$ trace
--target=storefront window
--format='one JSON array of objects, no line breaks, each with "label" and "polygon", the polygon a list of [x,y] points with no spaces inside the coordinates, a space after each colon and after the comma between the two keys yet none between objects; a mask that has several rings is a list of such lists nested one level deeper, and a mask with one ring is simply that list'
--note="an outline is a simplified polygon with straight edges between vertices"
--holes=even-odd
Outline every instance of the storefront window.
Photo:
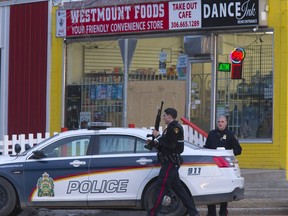
[{"label": "storefront window", "polygon": [[93,42],[74,43],[68,44],[67,53],[67,99],[66,124],[69,129],[78,128],[86,128],[88,122],[95,121],[107,121],[112,122],[116,125],[121,125],[123,88],[123,75],[122,71],[123,65],[121,54],[117,41],[99,41],[101,42],[91,41]]},{"label": "storefront window", "polygon": [[[113,126],[122,126],[124,86],[124,67],[121,48],[118,40],[106,41],[92,41],[90,42],[78,42],[67,44],[67,56],[66,121],[66,125],[70,129],[87,127],[87,122],[94,121],[107,121],[112,122]],[[182,79],[179,79],[176,69],[178,58],[182,53],[183,37],[167,37],[163,38],[143,39],[137,39],[137,44],[134,51],[130,54],[132,57],[129,70],[128,79],[129,84],[128,91],[128,123],[133,123],[140,127],[144,127],[153,126],[155,119],[155,111],[160,100],[164,100],[168,104],[174,103],[178,104],[181,115],[184,115],[185,100],[185,74],[182,74]],[[154,104],[147,106],[148,101],[153,101]],[[184,97],[176,97],[178,93]],[[163,81],[167,83],[164,86]]]},{"label": "storefront window", "polygon": [[243,34],[238,34],[220,35],[219,51],[218,56],[218,63],[231,63],[230,57],[231,51],[235,48],[241,47],[245,52],[245,58],[242,64],[242,74],[234,80],[232,76],[232,72],[218,71],[217,74],[217,114],[224,113],[228,118],[228,127],[235,132],[239,138],[244,140],[259,139],[272,139],[273,115],[273,35],[265,33],[249,34],[241,33]]}]

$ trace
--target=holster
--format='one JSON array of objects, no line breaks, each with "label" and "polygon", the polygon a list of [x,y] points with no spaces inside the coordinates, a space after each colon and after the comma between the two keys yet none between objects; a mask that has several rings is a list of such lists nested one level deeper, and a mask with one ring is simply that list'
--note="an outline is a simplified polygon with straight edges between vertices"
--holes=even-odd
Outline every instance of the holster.
[{"label": "holster", "polygon": [[158,161],[161,163],[167,162],[169,159],[169,157],[168,156],[163,154],[162,152],[158,152],[157,155]]},{"label": "holster", "polygon": [[180,154],[174,153],[171,155],[169,155],[170,160],[173,162],[176,167],[180,167],[183,162],[183,160]]}]

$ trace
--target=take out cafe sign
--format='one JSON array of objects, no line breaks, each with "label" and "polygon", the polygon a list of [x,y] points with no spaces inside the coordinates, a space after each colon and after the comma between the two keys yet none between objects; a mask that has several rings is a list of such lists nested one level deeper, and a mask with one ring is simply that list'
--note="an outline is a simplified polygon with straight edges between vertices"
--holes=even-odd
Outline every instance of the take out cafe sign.
[{"label": "take out cafe sign", "polygon": [[220,0],[216,1],[206,0],[192,0],[188,1],[156,2],[110,6],[89,8],[68,9],[66,10],[59,9],[56,13],[56,37],[70,37],[90,35],[113,34],[120,34],[138,32],[170,31],[179,30],[236,26],[236,27],[249,25],[254,26],[259,24],[258,0]]}]

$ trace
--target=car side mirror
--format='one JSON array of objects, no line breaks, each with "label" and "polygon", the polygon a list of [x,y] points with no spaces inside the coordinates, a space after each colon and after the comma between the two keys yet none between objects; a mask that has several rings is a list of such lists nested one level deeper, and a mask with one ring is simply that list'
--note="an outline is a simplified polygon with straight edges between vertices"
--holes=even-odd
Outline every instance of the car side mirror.
[{"label": "car side mirror", "polygon": [[19,154],[21,151],[21,145],[17,143],[17,144],[14,145],[14,150],[16,154]]},{"label": "car side mirror", "polygon": [[47,157],[44,152],[45,151],[39,150],[35,151],[33,151],[33,155],[32,155],[31,159],[39,159],[46,158]]}]

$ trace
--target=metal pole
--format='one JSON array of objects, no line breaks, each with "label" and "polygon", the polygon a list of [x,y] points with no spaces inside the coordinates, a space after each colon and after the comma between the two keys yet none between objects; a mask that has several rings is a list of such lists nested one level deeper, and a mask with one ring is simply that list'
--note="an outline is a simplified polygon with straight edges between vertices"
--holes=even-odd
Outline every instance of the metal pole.
[{"label": "metal pole", "polygon": [[128,82],[129,67],[128,58],[128,51],[129,47],[128,43],[128,39],[126,38],[124,42],[124,75],[123,92],[123,103],[122,120],[122,125],[123,127],[127,127],[127,100]]},{"label": "metal pole", "polygon": [[188,60],[187,62],[187,66],[186,83],[186,100],[185,115],[188,120],[190,120],[190,116],[191,100],[191,84],[192,86],[191,81],[192,83],[191,76],[191,63],[192,65],[191,61]]},{"label": "metal pole", "polygon": [[216,113],[217,99],[217,59],[218,59],[217,55],[218,45],[217,40],[218,42],[218,36],[214,34],[211,34],[211,38],[212,44],[213,49],[211,57],[212,61],[212,68],[211,87],[211,105],[210,124],[210,128],[211,130],[215,128],[216,119],[217,111]]},{"label": "metal pole", "polygon": [[[62,92],[61,109],[62,107],[61,114],[61,128],[64,128],[65,124],[65,93],[66,81],[67,59],[67,44],[65,38],[63,41],[63,51],[62,55],[63,55],[62,74]],[[78,121],[80,120],[79,118]],[[80,125],[80,122],[79,123]]]},{"label": "metal pole", "polygon": [[48,37],[47,50],[47,78],[46,97],[46,131],[50,131],[50,123],[51,109],[50,105],[51,95],[50,91],[51,85],[51,57],[52,37],[51,39],[52,33],[52,28],[51,30],[52,22],[52,5],[52,1],[49,1],[48,12],[48,34],[47,39]]}]

